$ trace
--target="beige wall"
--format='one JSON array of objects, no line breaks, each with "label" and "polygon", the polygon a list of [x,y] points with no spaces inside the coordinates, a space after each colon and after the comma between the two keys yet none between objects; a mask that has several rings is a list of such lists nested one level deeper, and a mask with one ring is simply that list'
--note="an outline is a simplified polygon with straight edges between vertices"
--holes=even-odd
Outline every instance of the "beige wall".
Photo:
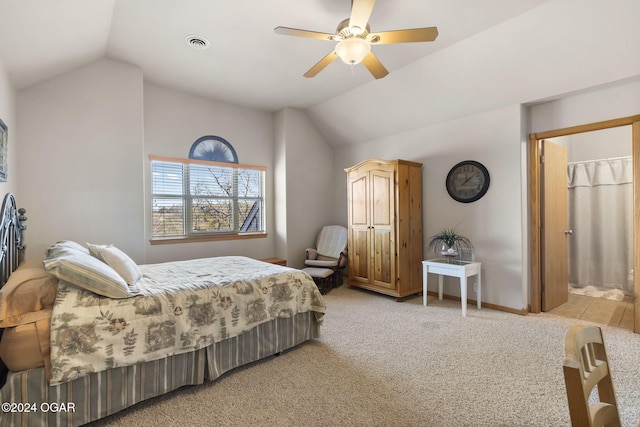
[{"label": "beige wall", "polygon": [[[527,104],[528,108],[527,117],[529,132],[541,132],[564,128],[640,114],[640,63],[639,65],[639,76],[632,79],[611,82],[607,85],[593,88],[572,94],[567,94],[545,102],[532,102]],[[640,54],[629,61],[639,61]]]},{"label": "beige wall", "polygon": [[[272,114],[209,99],[144,82],[144,154],[140,163],[144,170],[144,198],[145,204],[144,217],[147,222],[139,225],[145,229],[144,245],[146,254],[145,263],[153,263],[173,260],[228,255],[242,255],[258,258],[274,257],[275,238],[274,179],[273,137],[274,129]],[[266,166],[266,209],[268,238],[189,243],[164,245],[150,245],[149,241],[151,237],[150,176],[148,156],[153,155],[187,158],[192,144],[199,138],[206,135],[220,136],[229,142],[235,149],[240,163]]]},{"label": "beige wall", "polygon": [[120,62],[102,59],[68,72],[19,92],[17,99],[17,125],[20,137],[19,190],[18,204],[28,210],[27,258],[41,259],[47,246],[59,240],[70,239],[80,242],[111,243],[121,248],[139,263],[144,261],[144,231],[142,150],[143,136],[142,115],[143,111],[142,74],[139,68]]},{"label": "beige wall", "polygon": [[555,143],[567,147],[568,162],[579,162],[609,158],[631,156],[632,154],[632,129],[631,125],[617,127],[564,136],[550,139]]},{"label": "beige wall", "polygon": [[[282,120],[276,120],[271,113],[245,108],[144,82],[141,71],[136,67],[113,60],[102,59],[21,91],[18,96],[19,129],[24,137],[21,147],[22,162],[19,169],[21,180],[19,203],[30,211],[28,257],[42,258],[46,247],[58,240],[71,239],[79,242],[113,243],[129,254],[140,264],[211,256],[242,255],[258,258],[278,256],[291,260],[290,264],[302,268],[305,248],[312,245],[321,226],[330,223],[333,195],[332,150],[303,112],[288,108],[277,114]],[[164,245],[151,245],[149,155],[187,158],[192,143],[203,135],[217,135],[229,141],[234,147],[241,163],[267,166],[266,187],[267,238]],[[273,184],[280,175],[277,188]]]},{"label": "beige wall", "polygon": [[[425,259],[436,257],[427,250],[428,237],[438,232],[443,228],[456,227],[459,232],[470,238],[476,249],[476,258],[483,263],[483,301],[522,310],[523,281],[522,268],[522,221],[520,204],[521,186],[520,176],[521,158],[520,106],[512,106],[414,130],[358,145],[345,147],[336,150],[336,177],[346,183],[343,169],[368,158],[394,159],[399,158],[423,163],[423,245]],[[451,167],[462,160],[475,160],[484,164],[489,170],[491,183],[487,194],[477,202],[465,204],[457,202],[448,196],[445,186],[446,176]],[[340,187],[337,203],[346,219],[346,184]],[[445,292],[452,295],[459,295],[459,285],[449,280]],[[436,278],[431,278],[429,289],[435,290]],[[470,298],[475,298],[471,283],[468,290]]]},{"label": "beige wall", "polygon": [[[334,149],[334,176],[338,184],[335,198],[336,214],[346,220],[346,183],[344,169],[368,158],[377,157],[385,159],[402,158],[423,163],[424,245],[429,237],[444,227],[457,226],[459,231],[471,238],[476,248],[476,258],[483,263],[483,301],[517,310],[526,309],[529,300],[527,206],[526,146],[529,132],[554,129],[632,115],[640,114],[640,80],[629,80],[564,96],[552,101],[536,103],[523,107],[517,105],[484,112],[391,135],[387,137]],[[468,159],[480,161],[488,167],[491,177],[491,185],[487,194],[477,202],[466,204],[457,203],[446,194],[444,182],[448,170],[457,162]],[[459,295],[457,282],[449,281],[445,293]],[[430,289],[434,290],[435,278],[431,278]],[[467,293],[473,298],[472,286]],[[425,245],[425,257],[429,256]]]},{"label": "beige wall", "polygon": [[333,150],[325,140],[305,113],[297,109],[287,108],[276,113],[277,133],[276,145],[279,161],[279,178],[276,192],[277,214],[282,216],[278,221],[277,233],[286,244],[278,246],[278,256],[287,259],[288,265],[297,268],[304,268],[305,248],[315,247],[316,238],[322,226],[334,224],[346,225],[346,217],[336,223],[332,215],[334,195],[337,190],[333,175]]},{"label": "beige wall", "polygon": [[3,194],[10,192],[14,193],[17,191],[18,173],[17,165],[18,155],[18,137],[19,133],[16,124],[16,119],[15,92],[3,67],[0,58],[0,119],[4,122],[8,129],[9,142],[8,149],[8,162],[7,166],[8,172],[8,178],[6,182],[0,183],[0,193]]},{"label": "beige wall", "polygon": [[[20,177],[19,204],[29,210],[28,257],[42,258],[46,247],[58,240],[71,239],[79,242],[112,243],[124,250],[139,264],[181,259],[233,254],[261,257],[273,256],[272,238],[264,239],[150,246],[150,231],[148,154],[187,157],[191,145],[198,137],[209,134],[222,136],[233,144],[243,163],[267,165],[267,192],[272,192],[273,123],[271,114],[242,108],[144,83],[141,71],[136,67],[116,61],[103,59],[71,71],[19,92],[18,99],[19,128],[22,134],[21,154]],[[273,228],[273,202],[267,199],[269,226]]]}]

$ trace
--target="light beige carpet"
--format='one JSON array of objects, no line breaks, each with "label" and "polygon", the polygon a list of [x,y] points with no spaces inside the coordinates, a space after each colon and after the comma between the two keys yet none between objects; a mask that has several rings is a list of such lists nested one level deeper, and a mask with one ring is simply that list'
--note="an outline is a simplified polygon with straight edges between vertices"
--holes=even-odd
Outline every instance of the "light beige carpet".
[{"label": "light beige carpet", "polygon": [[[169,395],[151,400],[93,424],[99,426],[484,426],[570,426],[562,370],[564,333],[575,322],[547,315],[523,316],[469,306],[468,317],[462,318],[459,303],[429,297],[429,305],[423,308],[421,295],[400,303],[388,297],[343,286],[326,295],[328,306],[322,337],[282,354],[234,371],[212,383],[182,389]],[[640,336],[609,326],[604,332],[624,426],[635,426],[640,408]]]}]

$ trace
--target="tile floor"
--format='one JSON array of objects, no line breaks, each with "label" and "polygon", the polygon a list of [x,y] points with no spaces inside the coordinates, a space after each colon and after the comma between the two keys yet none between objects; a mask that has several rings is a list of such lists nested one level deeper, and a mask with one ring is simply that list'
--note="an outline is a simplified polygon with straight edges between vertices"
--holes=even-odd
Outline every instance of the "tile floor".
[{"label": "tile floor", "polygon": [[615,301],[601,298],[597,298],[569,293],[569,298],[568,302],[551,310],[548,313],[564,317],[583,320],[621,328],[629,330],[633,330],[634,323],[633,306],[633,297],[625,297],[623,301]]}]

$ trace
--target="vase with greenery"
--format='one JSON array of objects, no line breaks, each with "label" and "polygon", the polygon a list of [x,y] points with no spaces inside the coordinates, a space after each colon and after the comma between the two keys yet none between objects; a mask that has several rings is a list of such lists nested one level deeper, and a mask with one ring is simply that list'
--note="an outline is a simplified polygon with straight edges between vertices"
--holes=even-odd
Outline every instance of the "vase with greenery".
[{"label": "vase with greenery", "polygon": [[428,249],[436,253],[447,257],[451,257],[460,255],[462,249],[467,250],[473,253],[474,249],[472,243],[467,237],[457,233],[456,228],[452,227],[453,228],[444,228],[443,230],[429,238]]}]

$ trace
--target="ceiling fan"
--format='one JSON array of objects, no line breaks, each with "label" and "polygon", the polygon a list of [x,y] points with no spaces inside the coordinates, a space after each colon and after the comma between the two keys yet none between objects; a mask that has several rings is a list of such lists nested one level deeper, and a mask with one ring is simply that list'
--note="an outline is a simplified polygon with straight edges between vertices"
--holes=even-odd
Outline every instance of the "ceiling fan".
[{"label": "ceiling fan", "polygon": [[430,27],[388,31],[372,33],[368,24],[369,18],[375,4],[375,0],[352,0],[351,16],[339,23],[335,34],[318,32],[278,26],[273,30],[278,34],[289,35],[337,42],[334,50],[322,59],[306,72],[304,76],[309,78],[315,76],[338,57],[348,64],[354,65],[362,62],[372,75],[377,79],[385,77],[389,72],[371,51],[371,44],[387,44],[434,41],[438,34],[437,27]]}]

